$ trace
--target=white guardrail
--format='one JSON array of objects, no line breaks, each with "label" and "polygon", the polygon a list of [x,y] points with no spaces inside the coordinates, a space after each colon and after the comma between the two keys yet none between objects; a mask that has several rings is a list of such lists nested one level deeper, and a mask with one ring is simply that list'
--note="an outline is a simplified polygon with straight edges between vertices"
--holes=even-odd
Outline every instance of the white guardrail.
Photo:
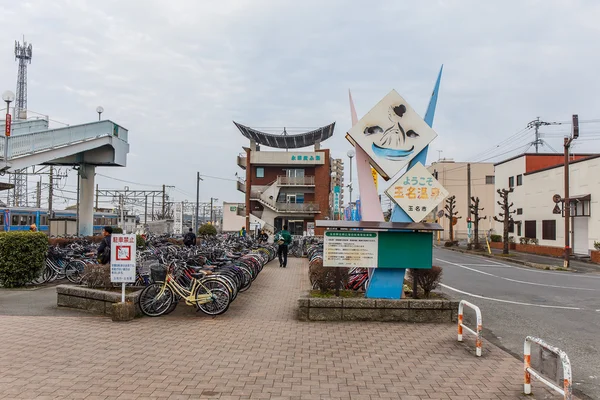
[{"label": "white guardrail", "polygon": [[[479,358],[482,354],[482,319],[481,312],[479,307],[465,300],[461,300],[459,304],[458,315],[458,341],[461,342],[463,341],[463,328],[470,332],[476,336],[476,354]],[[464,305],[472,309],[476,312],[476,316],[477,324],[476,331],[474,331],[468,327],[463,324],[463,315]]]},{"label": "white guardrail", "polygon": [[[527,336],[524,343],[524,394],[531,394],[531,377],[532,375],[539,380],[556,391],[564,396],[564,400],[572,400],[572,377],[570,360],[565,352],[555,347],[548,344],[544,341],[542,339],[530,336]],[[561,361],[563,369],[563,388],[561,388],[541,375],[531,367],[531,343],[535,343],[558,356]]]}]

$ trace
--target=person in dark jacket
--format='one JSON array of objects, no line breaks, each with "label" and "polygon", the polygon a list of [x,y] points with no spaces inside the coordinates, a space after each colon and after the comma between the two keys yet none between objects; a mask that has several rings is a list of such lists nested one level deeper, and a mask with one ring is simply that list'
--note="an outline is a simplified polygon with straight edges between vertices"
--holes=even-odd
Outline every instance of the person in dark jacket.
[{"label": "person in dark jacket", "polygon": [[192,228],[189,228],[189,232],[187,232],[183,239],[183,242],[186,247],[191,247],[192,245],[196,245],[197,238],[196,237],[195,233],[194,233]]},{"label": "person in dark jacket", "polygon": [[288,250],[288,246],[292,243],[292,237],[288,231],[287,225],[283,225],[283,230],[278,233],[275,238],[275,241],[278,245],[278,249],[277,253],[280,264],[280,267],[285,268],[287,267]]},{"label": "person in dark jacket", "polygon": [[[97,251],[97,259],[100,264],[110,264],[111,237],[113,230],[111,226],[105,226],[102,231],[103,239],[100,244]],[[108,248],[108,251],[104,251]]]}]

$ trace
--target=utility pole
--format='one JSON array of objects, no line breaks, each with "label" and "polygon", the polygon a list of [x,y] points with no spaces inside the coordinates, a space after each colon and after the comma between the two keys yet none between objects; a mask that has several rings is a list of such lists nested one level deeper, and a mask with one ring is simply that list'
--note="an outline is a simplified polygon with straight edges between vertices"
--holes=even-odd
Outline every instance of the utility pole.
[{"label": "utility pole", "polygon": [[144,218],[144,224],[147,224],[147,218],[148,200],[148,195],[145,195]]},{"label": "utility pole", "polygon": [[210,217],[210,224],[213,225],[213,199],[211,196],[211,200]]},{"label": "utility pole", "polygon": [[536,119],[528,123],[527,126],[528,129],[534,128],[535,132],[535,141],[531,142],[535,147],[535,152],[538,153],[539,151],[539,147],[540,145],[544,145],[544,141],[540,136],[539,127],[541,126],[554,125],[559,125],[562,123],[554,122],[549,122],[541,121],[539,117],[536,118]]},{"label": "utility pole", "polygon": [[120,213],[120,219],[121,223],[120,224],[124,234],[126,233],[124,226],[124,198],[122,194],[119,195]]},{"label": "utility pole", "polygon": [[564,267],[565,268],[569,268],[570,262],[570,209],[569,186],[569,148],[573,140],[578,138],[579,134],[579,130],[578,115],[572,115],[572,136],[564,138],[564,192],[565,190],[564,199],[565,231]]},{"label": "utility pole", "polygon": [[198,233],[199,226],[198,224],[199,204],[199,184],[200,180],[204,180],[200,177],[200,172],[197,172],[197,180],[196,184],[197,188],[196,198],[195,217],[194,219],[195,223],[195,233]]},{"label": "utility pole", "polygon": [[[471,219],[471,191],[471,166],[469,162],[467,165],[467,183],[468,211],[468,220],[470,223]],[[469,241],[470,243],[470,238]]]},{"label": "utility pole", "polygon": [[52,217],[53,197],[53,168],[54,167],[50,166],[49,179],[49,188],[48,209],[48,218]]},{"label": "utility pole", "polygon": [[166,203],[166,186],[164,183],[162,186],[162,219],[166,219],[165,217],[166,207],[165,209]]},{"label": "utility pole", "polygon": [[99,203],[99,186],[100,185],[96,184],[95,208],[96,213],[98,211]]},{"label": "utility pole", "polygon": [[37,182],[36,199],[36,206],[37,208],[41,208],[41,177],[39,182]]}]

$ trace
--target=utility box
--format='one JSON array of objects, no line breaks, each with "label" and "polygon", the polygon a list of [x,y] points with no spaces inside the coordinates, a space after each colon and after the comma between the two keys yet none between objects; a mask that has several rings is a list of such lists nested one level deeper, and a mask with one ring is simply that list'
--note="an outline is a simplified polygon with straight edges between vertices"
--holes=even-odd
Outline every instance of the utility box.
[{"label": "utility box", "polygon": [[54,218],[49,220],[49,236],[54,237],[75,236],[77,233],[77,222],[75,218]]}]

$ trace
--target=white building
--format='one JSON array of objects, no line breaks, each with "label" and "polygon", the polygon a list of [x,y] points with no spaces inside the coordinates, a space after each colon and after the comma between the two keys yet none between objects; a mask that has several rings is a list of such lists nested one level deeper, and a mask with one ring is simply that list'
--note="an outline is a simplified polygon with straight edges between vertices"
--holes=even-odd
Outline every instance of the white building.
[{"label": "white building", "polygon": [[[559,154],[524,154],[495,164],[495,189],[505,189],[514,188],[514,192],[509,195],[509,202],[514,203],[514,225],[508,230],[518,244],[520,237],[537,238],[540,245],[564,248],[564,219],[562,213],[562,203],[555,204],[552,197],[556,194],[564,197],[564,156]],[[587,255],[594,246],[594,241],[600,241],[600,209],[598,201],[600,197],[600,155],[586,154],[571,155],[570,172],[570,197],[572,201],[571,210],[571,233],[570,244],[575,254]],[[496,204],[496,216],[501,211],[500,206]],[[497,233],[502,233],[502,225],[498,224]],[[501,200],[496,193],[496,200]],[[560,210],[554,210],[557,205]]]}]

